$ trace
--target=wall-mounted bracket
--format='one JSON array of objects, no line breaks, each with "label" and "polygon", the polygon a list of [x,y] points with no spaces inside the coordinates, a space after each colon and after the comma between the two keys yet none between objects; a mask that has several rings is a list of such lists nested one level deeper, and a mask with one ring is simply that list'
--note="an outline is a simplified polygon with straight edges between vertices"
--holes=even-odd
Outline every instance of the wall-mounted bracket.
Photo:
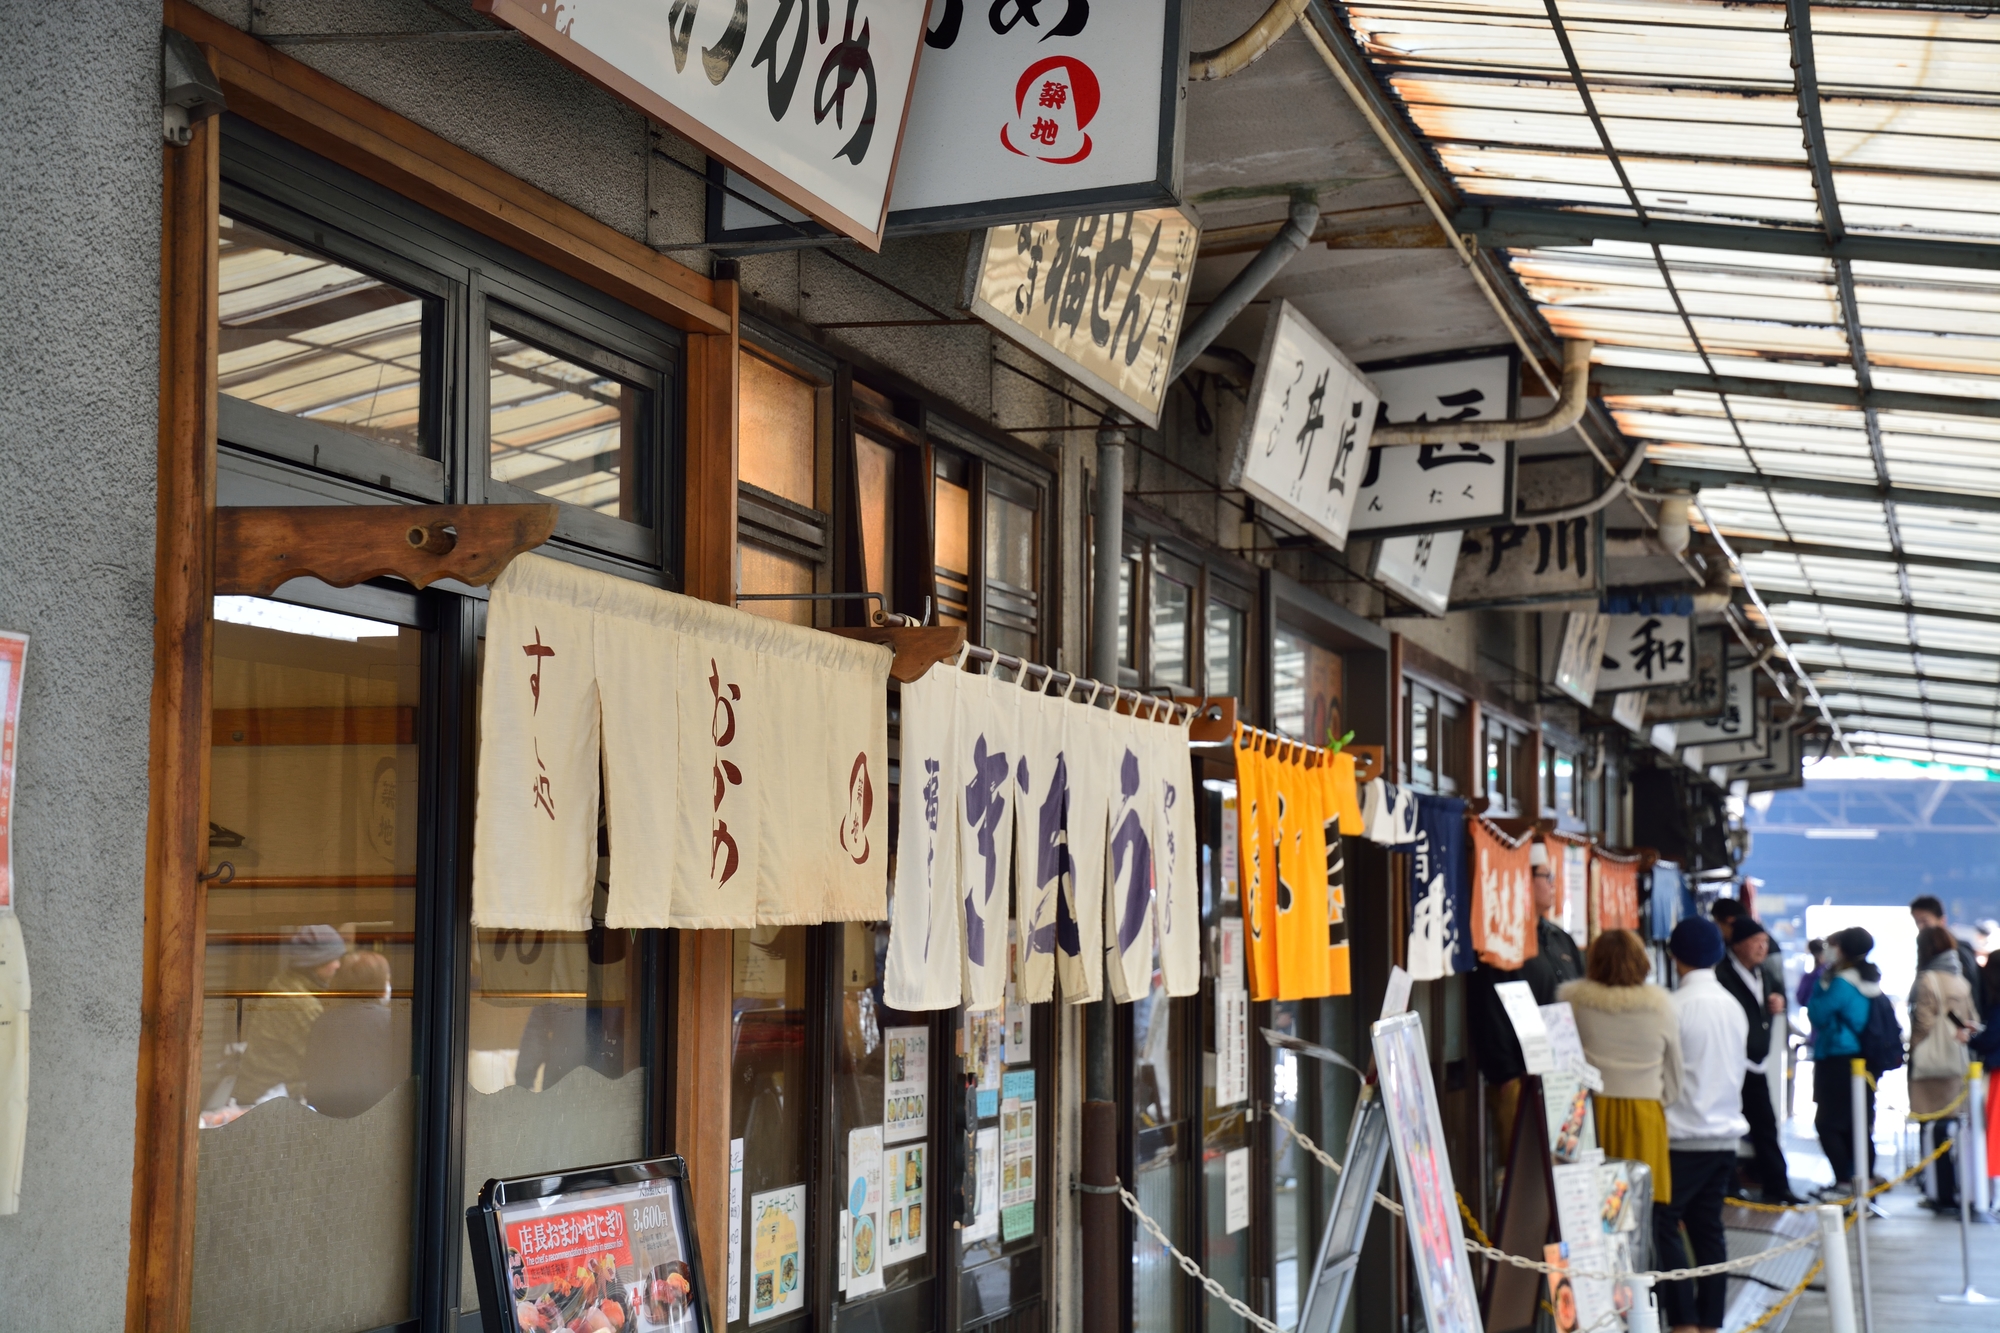
[{"label": "wall-mounted bracket", "polygon": [[890,671],[891,678],[902,683],[912,682],[923,676],[936,662],[954,659],[965,642],[965,630],[961,625],[906,627],[891,626],[871,627],[836,627],[823,631],[866,642],[890,646],[896,654]]},{"label": "wall-mounted bracket", "polygon": [[444,577],[480,587],[492,582],[516,556],[546,542],[553,532],[558,512],[555,504],[490,505],[223,507],[216,511],[215,594],[266,596],[290,579],[309,575],[341,588],[380,576],[396,576],[421,589]]}]

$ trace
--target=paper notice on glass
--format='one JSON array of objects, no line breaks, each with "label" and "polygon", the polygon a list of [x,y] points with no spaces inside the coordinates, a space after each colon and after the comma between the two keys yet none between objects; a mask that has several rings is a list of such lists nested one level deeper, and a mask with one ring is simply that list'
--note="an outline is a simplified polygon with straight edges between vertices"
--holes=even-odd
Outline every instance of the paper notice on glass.
[{"label": "paper notice on glass", "polygon": [[1216,995],[1216,1103],[1218,1107],[1233,1106],[1248,1099],[1248,1046],[1249,1004],[1247,992],[1240,984],[1230,987],[1218,984]]},{"label": "paper notice on glass", "polygon": [[1412,975],[1399,966],[1393,965],[1387,984],[1380,1017],[1387,1018],[1407,1011],[1412,981]]},{"label": "paper notice on glass", "polygon": [[1541,1077],[1545,1117],[1552,1159],[1558,1163],[1576,1162],[1598,1147],[1595,1131],[1593,1107],[1588,1089],[1576,1074],[1567,1070],[1557,1069]]},{"label": "paper notice on glass", "polygon": [[884,1195],[882,1127],[873,1126],[848,1132],[848,1180],[847,1191],[848,1239],[845,1255],[848,1294],[857,1296],[882,1290],[884,1284],[881,1248]]},{"label": "paper notice on glass", "polygon": [[727,1283],[727,1322],[733,1322],[741,1317],[743,1236],[743,1183],[744,1139],[738,1138],[730,1141]]},{"label": "paper notice on glass", "polygon": [[[1219,881],[1221,901],[1227,903],[1240,901],[1240,892],[1238,856],[1239,852],[1238,798],[1236,784],[1230,783],[1223,786]],[[1237,927],[1240,942],[1241,925],[1239,920]]]},{"label": "paper notice on glass", "polygon": [[1613,1311],[1612,1283],[1586,1275],[1607,1271],[1605,1239],[1598,1215],[1601,1204],[1598,1179],[1602,1154],[1591,1154],[1596,1159],[1555,1166],[1552,1170],[1558,1223],[1568,1252],[1570,1278],[1574,1291],[1578,1328],[1591,1328]]},{"label": "paper notice on glass", "polygon": [[1530,987],[1526,980],[1497,983],[1494,989],[1509,1019],[1521,1048],[1527,1073],[1539,1075],[1547,1074],[1558,1067],[1543,1018],[1544,1010],[1537,1006]]},{"label": "paper notice on glass", "polygon": [[884,1155],[885,1205],[883,1267],[887,1267],[923,1256],[925,1248],[925,1194],[926,1150],[923,1144],[890,1148]]},{"label": "paper notice on glass", "polygon": [[23,668],[28,635],[0,630],[0,911],[13,911],[15,904],[11,857],[11,824],[17,765],[17,736],[21,705]]},{"label": "paper notice on glass", "polygon": [[1000,1130],[996,1127],[978,1129],[975,1140],[977,1162],[976,1189],[972,1219],[964,1225],[962,1240],[968,1242],[990,1238],[999,1233],[1001,1179],[1000,1170]]},{"label": "paper notice on glass", "polygon": [[1230,1235],[1249,1226],[1249,1200],[1250,1148],[1242,1147],[1227,1152],[1224,1156],[1225,1178],[1225,1232]]},{"label": "paper notice on glass", "polygon": [[882,1131],[885,1143],[923,1137],[927,1130],[928,1064],[928,1028],[914,1027],[888,1028],[885,1033],[884,1109]]},{"label": "paper notice on glass", "polygon": [[1023,1103],[1013,1098],[1005,1098],[1001,1104],[1000,1205],[1005,1208],[1035,1199],[1035,1130],[1036,1108],[1035,1103]]},{"label": "paper notice on glass", "polygon": [[752,1195],[749,1210],[752,1225],[749,1323],[754,1325],[803,1308],[805,1184],[800,1184]]},{"label": "paper notice on glass", "polygon": [[1216,980],[1219,987],[1245,988],[1244,922],[1239,918],[1226,918],[1218,922]]},{"label": "paper notice on glass", "polygon": [[1004,1243],[1010,1243],[1033,1232],[1034,1223],[1034,1205],[1033,1200],[1003,1208],[1001,1219],[1002,1239]]},{"label": "paper notice on glass", "polygon": [[1036,1099],[1035,1090],[1036,1086],[1035,1071],[1031,1070],[1010,1071],[1003,1077],[1002,1094],[1003,1098],[1014,1099],[1023,1104],[1032,1104]]},{"label": "paper notice on glass", "polygon": [[1032,1059],[1032,1029],[1030,1005],[1022,999],[1018,979],[1019,945],[1009,944],[1010,968],[1004,994],[1003,1062],[1010,1065],[1028,1062]]}]

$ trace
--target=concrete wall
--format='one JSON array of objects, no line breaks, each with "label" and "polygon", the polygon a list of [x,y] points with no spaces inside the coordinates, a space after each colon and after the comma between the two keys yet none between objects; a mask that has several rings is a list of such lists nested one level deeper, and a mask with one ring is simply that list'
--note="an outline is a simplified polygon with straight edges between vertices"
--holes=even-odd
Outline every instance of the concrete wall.
[{"label": "concrete wall", "polygon": [[129,1237],[135,1073],[140,1008],[154,536],[161,153],[157,0],[98,0],[87,17],[60,6],[9,5],[0,64],[7,130],[0,143],[0,365],[0,628],[29,633],[13,841],[15,884],[33,987],[30,1107],[21,1210],[0,1220],[0,1289],[16,1301],[62,1275],[62,1323],[99,1331],[121,1327]]}]

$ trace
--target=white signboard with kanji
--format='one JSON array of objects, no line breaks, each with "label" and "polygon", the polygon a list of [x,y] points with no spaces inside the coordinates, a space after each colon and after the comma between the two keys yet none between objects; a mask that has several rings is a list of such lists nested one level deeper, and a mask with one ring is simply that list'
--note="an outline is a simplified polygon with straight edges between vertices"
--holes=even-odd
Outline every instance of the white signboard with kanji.
[{"label": "white signboard with kanji", "polygon": [[832,230],[878,250],[926,20],[926,0],[776,0],[755,6],[681,0],[670,7],[659,0],[565,0],[560,6],[531,0],[475,0],[475,9],[519,31],[532,43]]},{"label": "white signboard with kanji", "polygon": [[1463,534],[1456,530],[1385,538],[1377,543],[1369,577],[1433,616],[1445,615]]},{"label": "white signboard with kanji", "polygon": [[1601,694],[1680,683],[1690,679],[1695,656],[1693,618],[1687,615],[1622,614],[1610,616],[1596,689]]},{"label": "white signboard with kanji", "polygon": [[[1371,449],[1351,527],[1353,532],[1383,535],[1464,528],[1511,521],[1515,447],[1510,443],[1495,445],[1403,445]],[[1366,369],[1382,400],[1377,425],[1508,418],[1514,407],[1515,355],[1510,351]]]},{"label": "white signboard with kanji", "polygon": [[1338,550],[1344,549],[1379,399],[1371,383],[1327,337],[1282,299],[1272,306],[1250,394],[1251,407],[1225,479]]},{"label": "white signboard with kanji", "polygon": [[1177,208],[1089,215],[991,228],[970,249],[966,304],[972,313],[1021,346],[1106,397],[1151,428],[1157,426],[1185,308],[1198,242],[1199,226]]}]

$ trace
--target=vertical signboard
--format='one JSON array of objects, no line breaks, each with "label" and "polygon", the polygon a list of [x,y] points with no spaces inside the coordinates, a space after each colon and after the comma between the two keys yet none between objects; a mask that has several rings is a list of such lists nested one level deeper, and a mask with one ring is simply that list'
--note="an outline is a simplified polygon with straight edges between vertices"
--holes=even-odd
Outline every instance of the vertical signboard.
[{"label": "vertical signboard", "polygon": [[1250,396],[1250,409],[1226,479],[1338,550],[1344,549],[1379,398],[1371,384],[1337,347],[1288,303],[1279,299],[1270,312]]},{"label": "vertical signboard", "polygon": [[1156,428],[1182,321],[1198,243],[1199,226],[1177,208],[1090,215],[992,228],[972,246],[968,262],[966,307],[1001,333],[1116,404],[1147,425]]},{"label": "vertical signboard", "polygon": [[752,16],[747,0],[728,6],[683,0],[669,8],[652,0],[567,0],[559,5],[523,0],[475,0],[475,9],[521,32],[529,41],[834,231],[879,250],[926,18],[924,0],[777,1]]},{"label": "vertical signboard", "polygon": [[[1353,532],[1389,535],[1463,528],[1511,521],[1514,474],[1514,444],[1500,445],[1404,445],[1371,449],[1352,525]],[[1515,413],[1518,355],[1512,348],[1364,365],[1381,398],[1377,425],[1509,418]]]},{"label": "vertical signboard", "polygon": [[1368,575],[1429,614],[1440,617],[1445,614],[1463,536],[1463,532],[1454,530],[1384,538],[1376,543]]},{"label": "vertical signboard", "polygon": [[[1648,693],[1644,718],[1649,722],[1720,721],[1725,711],[1724,684],[1726,646],[1723,628],[1700,629],[1696,634],[1694,663],[1688,681]],[[1679,733],[1680,744],[1694,744],[1709,738],[1698,729],[1683,724]]]}]

